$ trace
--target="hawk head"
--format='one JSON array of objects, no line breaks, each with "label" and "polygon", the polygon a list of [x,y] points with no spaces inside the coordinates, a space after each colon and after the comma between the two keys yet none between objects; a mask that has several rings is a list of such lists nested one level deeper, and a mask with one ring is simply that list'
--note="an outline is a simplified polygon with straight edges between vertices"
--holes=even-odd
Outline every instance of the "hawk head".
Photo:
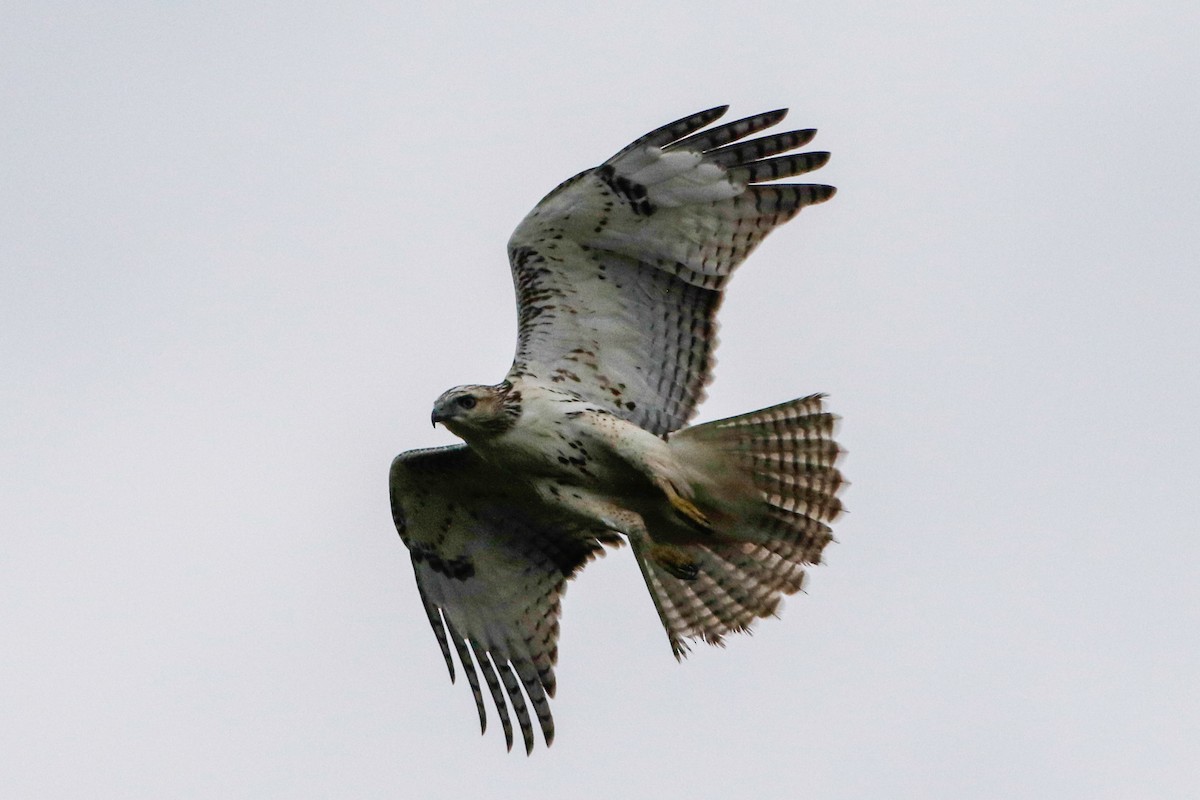
[{"label": "hawk head", "polygon": [[454,434],[470,442],[471,438],[497,436],[509,430],[516,422],[521,413],[521,396],[508,381],[495,386],[473,385],[458,386],[446,391],[435,401],[431,417],[434,427],[440,422]]}]

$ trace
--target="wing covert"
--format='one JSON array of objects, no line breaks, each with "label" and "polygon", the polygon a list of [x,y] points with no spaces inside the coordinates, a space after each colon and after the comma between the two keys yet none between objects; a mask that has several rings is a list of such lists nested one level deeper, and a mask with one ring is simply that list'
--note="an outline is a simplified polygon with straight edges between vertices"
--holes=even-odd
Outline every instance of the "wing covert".
[{"label": "wing covert", "polygon": [[534,743],[532,712],[548,746],[555,735],[548,699],[554,696],[560,605],[566,582],[591,558],[602,553],[604,543],[618,543],[613,535],[594,535],[565,523],[527,490],[478,458],[465,445],[405,452],[393,461],[389,481],[393,516],[400,535],[410,552],[420,595],[453,681],[455,677],[453,648],[472,690],[483,731],[487,718],[479,676],[483,678],[500,717],[509,750],[513,742],[512,708],[528,754]]},{"label": "wing covert", "polygon": [[781,155],[809,143],[816,131],[792,131],[743,140],[782,121],[786,110],[768,112],[703,130],[725,112],[724,106],[683,118],[641,137],[601,165],[566,181],[542,200],[517,228],[508,245],[518,308],[518,346],[509,378],[532,378],[565,388],[661,436],[678,429],[691,418],[710,377],[716,340],[716,315],[728,277],[773,228],[792,218],[802,207],[822,202],[835,194],[832,186],[802,184],[762,184],[819,169],[829,157],[821,151]]}]

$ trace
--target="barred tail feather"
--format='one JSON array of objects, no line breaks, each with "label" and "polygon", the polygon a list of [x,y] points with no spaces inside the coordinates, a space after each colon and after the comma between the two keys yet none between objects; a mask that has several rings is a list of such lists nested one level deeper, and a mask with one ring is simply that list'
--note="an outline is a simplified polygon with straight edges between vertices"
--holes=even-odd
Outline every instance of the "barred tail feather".
[{"label": "barred tail feather", "polygon": [[823,409],[823,395],[813,395],[751,413],[682,430],[670,438],[673,450],[695,471],[695,501],[714,522],[713,541],[705,542],[696,538],[674,545],[687,552],[697,568],[696,577],[689,580],[671,575],[635,545],[635,551],[677,658],[687,652],[685,639],[694,638],[719,645],[726,634],[747,631],[756,619],[776,614],[784,595],[796,594],[805,584],[804,566],[819,563],[823,548],[833,539],[829,524],[844,510],[837,494],[845,482],[836,465],[841,451],[833,439],[837,418]]},{"label": "barred tail feather", "polygon": [[733,473],[748,477],[760,494],[759,499],[766,506],[762,509],[772,522],[765,531],[788,538],[812,539],[819,557],[822,523],[835,520],[843,509],[837,494],[844,482],[836,466],[841,450],[833,439],[837,417],[823,409],[823,395],[816,394],[746,414],[693,427],[680,432],[671,443],[685,453],[698,447],[700,463],[709,467],[709,474],[701,477],[699,491],[709,491],[718,504],[729,490],[728,474]]},{"label": "barred tail feather", "polygon": [[783,595],[798,592],[805,583],[804,570],[762,545],[714,546],[694,545],[687,548],[697,565],[697,577],[685,581],[663,569],[635,543],[634,550],[676,657],[681,659],[688,651],[687,639],[697,639],[722,647],[725,635],[749,631],[755,619],[775,615],[781,604]]}]

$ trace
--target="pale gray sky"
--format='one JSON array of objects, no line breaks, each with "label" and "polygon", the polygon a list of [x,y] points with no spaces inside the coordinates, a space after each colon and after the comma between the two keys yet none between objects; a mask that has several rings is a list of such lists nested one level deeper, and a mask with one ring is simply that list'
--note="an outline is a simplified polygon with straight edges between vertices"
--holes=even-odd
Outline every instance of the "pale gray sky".
[{"label": "pale gray sky", "polygon": [[[616,2],[587,12],[562,4],[477,4],[454,13],[430,5],[162,4],[8,3],[0,14],[0,490],[0,797],[452,798],[456,797],[1195,798],[1200,747],[1200,538],[1197,534],[1200,246],[1200,10],[1194,2],[753,4]],[[396,451],[451,441],[427,424],[432,400],[450,384],[499,380],[513,355],[514,309],[503,246],[514,225],[549,188],[662,122],[723,102],[740,116],[788,104],[794,126],[821,128],[814,146],[835,154],[820,176],[841,191],[770,238],[734,280],[724,311],[717,377],[701,421],[824,390],[842,417],[850,512],[805,594],[749,636],[676,665],[627,551],[590,566],[565,599],[554,748],[508,756],[498,729],[480,739],[469,690],[450,684],[386,506],[386,467]]]}]

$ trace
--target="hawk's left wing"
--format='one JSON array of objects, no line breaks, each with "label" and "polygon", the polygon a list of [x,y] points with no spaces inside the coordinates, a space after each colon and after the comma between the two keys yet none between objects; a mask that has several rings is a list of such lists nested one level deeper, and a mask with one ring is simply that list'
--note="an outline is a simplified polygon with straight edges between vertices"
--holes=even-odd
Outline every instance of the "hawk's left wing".
[{"label": "hawk's left wing", "polygon": [[486,464],[464,445],[402,453],[393,462],[390,475],[391,505],[396,526],[411,555],[420,595],[453,680],[456,675],[450,647],[456,651],[474,695],[482,729],[486,730],[486,713],[477,670],[481,671],[501,719],[509,749],[514,741],[505,695],[518,719],[527,752],[534,746],[531,704],[547,745],[553,741],[554,729],[548,699],[554,695],[560,601],[567,580],[608,544],[620,544],[615,534],[582,531],[548,508],[522,484]]}]

